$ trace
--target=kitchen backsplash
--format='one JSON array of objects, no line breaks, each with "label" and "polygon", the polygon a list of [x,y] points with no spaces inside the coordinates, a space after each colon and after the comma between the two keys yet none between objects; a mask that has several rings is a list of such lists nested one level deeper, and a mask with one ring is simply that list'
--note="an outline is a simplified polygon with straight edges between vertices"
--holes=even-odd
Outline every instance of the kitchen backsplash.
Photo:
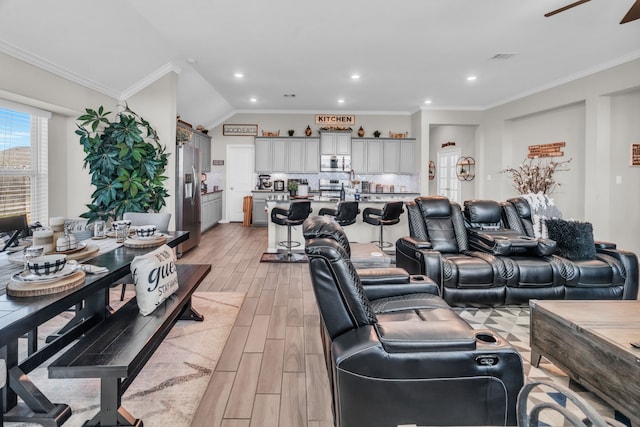
[{"label": "kitchen backsplash", "polygon": [[[419,187],[418,175],[399,175],[391,174],[377,175],[355,174],[355,180],[373,182],[384,185],[394,185],[396,192],[400,192],[400,187],[404,187],[407,192],[416,192]],[[289,179],[306,179],[309,185],[309,191],[317,191],[319,187],[319,183],[321,179],[328,179],[349,180],[350,176],[348,172],[343,173],[339,172],[321,172],[312,174],[295,174],[277,173],[271,174],[271,181],[278,179],[286,180]]]},{"label": "kitchen backsplash", "polygon": [[215,185],[221,190],[224,189],[225,181],[225,172],[223,166],[212,166],[211,171],[204,174],[206,175],[207,191],[213,191]]}]

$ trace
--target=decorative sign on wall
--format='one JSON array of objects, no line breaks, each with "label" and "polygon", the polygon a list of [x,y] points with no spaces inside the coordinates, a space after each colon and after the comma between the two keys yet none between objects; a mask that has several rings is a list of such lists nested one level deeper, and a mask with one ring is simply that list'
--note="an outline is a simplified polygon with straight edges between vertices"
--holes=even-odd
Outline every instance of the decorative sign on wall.
[{"label": "decorative sign on wall", "polygon": [[212,160],[212,165],[215,166],[223,166],[224,164],[224,160],[214,160],[216,159]]},{"label": "decorative sign on wall", "polygon": [[631,166],[640,166],[640,144],[631,144]]},{"label": "decorative sign on wall", "polygon": [[443,143],[441,146],[441,148],[445,148],[451,146],[455,146],[456,144],[455,142],[449,141],[450,142]]},{"label": "decorative sign on wall", "polygon": [[315,124],[320,125],[337,125],[346,126],[355,124],[355,115],[332,115],[328,114],[324,115],[315,115]]},{"label": "decorative sign on wall", "polygon": [[559,157],[564,155],[564,152],[560,148],[565,147],[566,143],[564,142],[555,142],[553,143],[545,144],[541,144],[528,146],[529,151],[528,158],[554,157]]},{"label": "decorative sign on wall", "polygon": [[223,124],[223,135],[228,136],[258,136],[258,124]]}]

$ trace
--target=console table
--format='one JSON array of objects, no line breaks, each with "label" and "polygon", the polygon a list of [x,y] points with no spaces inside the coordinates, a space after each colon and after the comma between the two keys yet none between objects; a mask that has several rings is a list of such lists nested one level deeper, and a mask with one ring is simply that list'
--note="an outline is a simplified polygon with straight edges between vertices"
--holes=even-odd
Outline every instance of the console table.
[{"label": "console table", "polygon": [[540,363],[540,356],[544,356],[569,375],[571,379],[587,388],[635,423],[640,423],[640,381],[640,350],[631,346],[630,342],[640,341],[640,301],[547,301],[531,300],[530,340],[531,350],[531,365],[537,367]]}]

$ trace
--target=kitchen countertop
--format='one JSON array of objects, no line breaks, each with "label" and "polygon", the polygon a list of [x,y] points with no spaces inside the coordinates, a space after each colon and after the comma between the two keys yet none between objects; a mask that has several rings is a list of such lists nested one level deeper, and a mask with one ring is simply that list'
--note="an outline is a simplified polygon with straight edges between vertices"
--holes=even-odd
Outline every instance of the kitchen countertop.
[{"label": "kitchen countertop", "polygon": [[201,192],[202,195],[212,194],[216,193],[220,193],[224,190],[219,190],[215,191],[211,190],[212,191]]}]

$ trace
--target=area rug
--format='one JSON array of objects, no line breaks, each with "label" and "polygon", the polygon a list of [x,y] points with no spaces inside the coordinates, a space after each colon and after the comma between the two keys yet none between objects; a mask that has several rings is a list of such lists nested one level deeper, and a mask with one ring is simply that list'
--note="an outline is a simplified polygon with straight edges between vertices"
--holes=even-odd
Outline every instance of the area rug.
[{"label": "area rug", "polygon": [[[245,292],[196,292],[192,298],[193,307],[204,316],[204,322],[180,321],[176,324],[123,396],[123,407],[136,417],[142,419],[146,426],[188,427],[211,377],[244,299]],[[47,367],[40,367],[28,375],[33,381],[53,402],[64,402],[71,406],[72,416],[63,426],[78,427],[96,414],[99,408],[99,379],[48,379]],[[63,322],[58,317],[39,329],[39,338],[43,339]],[[5,423],[4,426],[30,426],[36,424]],[[118,300],[120,288],[112,295],[112,301]],[[128,298],[134,292],[127,291]],[[63,316],[71,317],[71,312]]]},{"label": "area rug", "polygon": [[297,259],[289,260],[282,260],[277,256],[284,253],[263,253],[260,258],[260,262],[271,263],[307,263],[308,259],[306,255],[299,253],[295,253]]},{"label": "area rug", "polygon": [[[514,306],[512,307],[486,308],[455,308],[456,312],[472,326],[476,329],[491,329],[510,343],[521,355],[523,359],[524,371],[527,382],[538,381],[559,385],[568,388],[591,404],[602,416],[617,420],[629,426],[632,425],[627,418],[616,413],[607,403],[570,380],[565,373],[543,357],[538,369],[530,365],[531,352],[529,341],[529,326],[530,308],[526,306]],[[576,407],[561,394],[550,388],[539,388],[530,395],[529,406],[542,402],[553,402],[565,407],[575,413],[579,413]],[[543,411],[541,419],[543,425],[556,426],[573,425],[564,422],[564,419],[555,412],[549,411]]]}]

